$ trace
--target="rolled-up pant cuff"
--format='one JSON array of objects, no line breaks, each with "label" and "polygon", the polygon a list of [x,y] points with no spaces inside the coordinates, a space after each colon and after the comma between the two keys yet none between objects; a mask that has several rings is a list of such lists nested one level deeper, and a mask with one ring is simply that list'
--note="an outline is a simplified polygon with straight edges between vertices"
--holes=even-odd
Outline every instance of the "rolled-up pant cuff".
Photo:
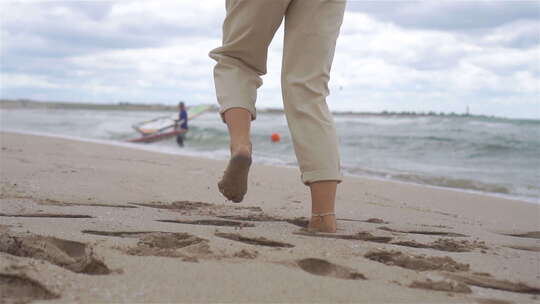
[{"label": "rolled-up pant cuff", "polygon": [[256,111],[255,107],[251,106],[241,105],[229,104],[221,103],[220,110],[219,108],[219,113],[223,122],[226,123],[224,116],[224,113],[228,110],[232,109],[233,108],[241,108],[246,110],[250,112],[252,121],[256,119]]},{"label": "rolled-up pant cuff", "polygon": [[341,174],[335,170],[327,169],[323,169],[321,170],[310,171],[308,172],[303,172],[301,176],[302,181],[305,185],[310,186],[308,185],[315,182],[326,181],[335,181],[339,183],[341,183],[341,182],[343,178]]}]

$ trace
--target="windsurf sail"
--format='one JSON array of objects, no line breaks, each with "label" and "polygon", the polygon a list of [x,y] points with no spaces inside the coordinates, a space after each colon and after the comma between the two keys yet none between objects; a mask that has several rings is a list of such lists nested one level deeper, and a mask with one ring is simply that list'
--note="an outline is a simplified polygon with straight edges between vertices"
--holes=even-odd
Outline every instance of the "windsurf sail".
[{"label": "windsurf sail", "polygon": [[[132,126],[135,130],[143,135],[149,135],[154,134],[165,131],[171,128],[173,128],[178,124],[184,123],[182,121],[178,121],[178,114],[171,114],[173,115],[163,116],[157,117],[150,120],[145,121],[137,123]],[[193,119],[201,115],[207,111],[211,109],[212,105],[196,105],[190,107],[187,109],[188,115],[188,120]]]}]

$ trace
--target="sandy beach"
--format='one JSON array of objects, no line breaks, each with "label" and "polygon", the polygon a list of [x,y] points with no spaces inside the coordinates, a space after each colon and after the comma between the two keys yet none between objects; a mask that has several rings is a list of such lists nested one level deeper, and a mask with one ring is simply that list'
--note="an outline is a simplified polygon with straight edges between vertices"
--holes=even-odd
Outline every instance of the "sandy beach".
[{"label": "sandy beach", "polygon": [[101,303],[105,302],[252,303],[538,303],[540,292],[540,205],[485,195],[364,178],[347,177],[340,186],[337,201],[338,232],[334,234],[312,234],[304,230],[310,210],[308,189],[300,183],[298,169],[257,165],[252,166],[248,194],[240,205],[229,202],[219,195],[216,184],[227,164],[223,161],[163,154],[104,144],[3,132],[0,136],[0,303],[55,302]]}]

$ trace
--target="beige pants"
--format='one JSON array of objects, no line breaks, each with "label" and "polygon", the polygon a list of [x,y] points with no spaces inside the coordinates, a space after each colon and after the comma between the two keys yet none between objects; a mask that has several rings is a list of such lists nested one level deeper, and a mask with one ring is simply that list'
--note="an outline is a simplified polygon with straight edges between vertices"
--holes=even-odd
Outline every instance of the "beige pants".
[{"label": "beige pants", "polygon": [[254,121],[256,117],[255,101],[257,88],[263,84],[260,76],[266,74],[267,51],[270,43],[281,22],[285,18],[285,31],[282,70],[282,92],[285,112],[303,181],[306,185],[318,181],[341,181],[338,142],[333,120],[326,103],[326,97],[329,93],[328,83],[336,42],[344,15],[346,0],[226,0],[227,15],[223,25],[223,46],[210,51],[210,57],[217,61],[214,71],[216,92],[221,114],[232,108],[244,108],[250,112]]}]

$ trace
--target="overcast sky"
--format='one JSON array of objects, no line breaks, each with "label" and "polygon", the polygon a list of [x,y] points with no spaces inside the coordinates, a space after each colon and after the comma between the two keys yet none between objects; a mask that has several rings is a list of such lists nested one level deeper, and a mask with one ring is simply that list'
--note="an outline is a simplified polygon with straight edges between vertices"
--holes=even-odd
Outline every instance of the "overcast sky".
[{"label": "overcast sky", "polygon": [[[329,105],[333,111],[425,111],[464,112],[468,104],[472,113],[525,118],[540,118],[540,1],[461,0],[445,1],[441,0],[419,1],[349,0],[331,74]],[[1,34],[1,97],[5,98],[112,103],[120,101],[173,104],[184,99],[188,104],[215,103],[212,71],[214,63],[207,55],[210,50],[220,45],[225,0],[53,1],[18,1],[0,0]],[[279,30],[270,48],[267,74],[259,92],[258,107],[282,107],[279,83],[283,32]]]}]

